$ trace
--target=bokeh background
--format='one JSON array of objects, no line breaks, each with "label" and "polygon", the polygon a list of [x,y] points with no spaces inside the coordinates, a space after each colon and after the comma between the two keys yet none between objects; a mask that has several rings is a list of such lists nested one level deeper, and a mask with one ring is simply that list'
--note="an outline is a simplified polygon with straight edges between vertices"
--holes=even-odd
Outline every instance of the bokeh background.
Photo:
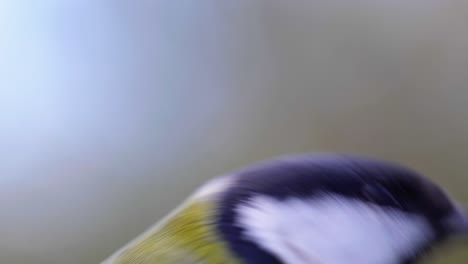
[{"label": "bokeh background", "polygon": [[[288,153],[319,151],[351,152],[397,161],[413,167],[439,182],[457,198],[468,203],[468,171],[468,2],[449,0],[295,0],[177,1],[43,0],[2,0],[0,7],[0,264],[72,264],[97,263],[166,214],[205,180],[253,162]],[[432,263],[460,263],[468,258],[468,248],[454,245],[438,251]]]}]

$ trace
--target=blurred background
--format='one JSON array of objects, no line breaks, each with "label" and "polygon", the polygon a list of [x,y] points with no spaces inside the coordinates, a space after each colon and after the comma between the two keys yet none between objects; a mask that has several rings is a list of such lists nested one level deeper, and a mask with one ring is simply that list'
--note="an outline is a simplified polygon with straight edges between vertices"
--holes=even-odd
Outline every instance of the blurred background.
[{"label": "blurred background", "polygon": [[[253,162],[288,153],[319,151],[352,152],[400,162],[419,170],[443,185],[457,198],[468,203],[468,177],[466,169],[468,154],[468,2],[452,0],[302,0],[174,1],[46,0],[42,1],[2,0],[0,7],[0,263],[71,264],[98,263],[167,213],[205,180]],[[460,245],[439,250],[432,263],[459,263],[468,257]]]}]

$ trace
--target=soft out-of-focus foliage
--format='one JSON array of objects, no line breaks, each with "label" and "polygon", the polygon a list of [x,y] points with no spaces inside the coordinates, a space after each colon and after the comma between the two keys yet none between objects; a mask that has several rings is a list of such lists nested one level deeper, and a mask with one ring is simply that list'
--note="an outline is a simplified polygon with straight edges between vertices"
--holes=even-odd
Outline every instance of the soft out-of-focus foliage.
[{"label": "soft out-of-focus foliage", "polygon": [[[416,168],[442,184],[458,198],[468,202],[466,164],[468,157],[468,26],[468,5],[461,1],[307,0],[175,1],[167,0],[145,1],[46,1],[8,0],[0,3],[0,186],[0,263],[65,263],[69,264],[96,263],[159,219],[206,179],[246,164],[280,154],[321,150],[359,153],[398,161]],[[438,263],[458,263],[468,254],[450,249],[437,254]]]}]

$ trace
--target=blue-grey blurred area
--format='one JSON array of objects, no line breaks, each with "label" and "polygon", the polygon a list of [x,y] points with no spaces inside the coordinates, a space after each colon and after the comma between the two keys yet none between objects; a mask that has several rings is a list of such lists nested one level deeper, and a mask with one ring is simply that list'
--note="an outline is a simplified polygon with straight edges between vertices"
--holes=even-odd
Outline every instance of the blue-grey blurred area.
[{"label": "blue-grey blurred area", "polygon": [[[468,202],[466,164],[468,156],[468,5],[465,1],[429,0],[401,1],[377,0],[300,0],[178,1],[170,0],[140,1],[3,0],[0,7],[0,263],[71,264],[97,263],[170,211],[196,187],[209,178],[253,162],[288,153],[319,151],[351,152],[397,161],[413,167],[439,182],[460,200]],[[439,251],[436,263],[459,263],[468,256],[461,246]]]}]

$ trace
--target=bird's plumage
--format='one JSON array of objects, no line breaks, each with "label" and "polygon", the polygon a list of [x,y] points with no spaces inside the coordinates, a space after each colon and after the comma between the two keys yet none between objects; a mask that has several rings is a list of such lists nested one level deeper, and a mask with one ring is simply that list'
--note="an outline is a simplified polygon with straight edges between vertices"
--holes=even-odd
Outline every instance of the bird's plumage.
[{"label": "bird's plumage", "polygon": [[231,253],[226,244],[220,239],[216,224],[216,218],[219,196],[222,190],[228,186],[229,179],[221,178],[212,181],[204,186],[172,213],[167,217],[106,260],[103,264],[147,264],[151,263],[166,264],[172,264],[176,263],[185,264],[201,263],[208,264],[216,264],[220,263],[233,264],[240,264],[239,260]]},{"label": "bird's plumage", "polygon": [[398,165],[371,159],[342,155],[303,155],[281,158],[244,169],[212,181],[199,190],[171,215],[107,260],[106,264],[201,263],[251,264],[255,263],[284,264],[345,264],[360,263],[405,264],[414,262],[423,253],[446,238],[464,228],[468,228],[468,221],[454,201],[439,187],[414,171]]}]

